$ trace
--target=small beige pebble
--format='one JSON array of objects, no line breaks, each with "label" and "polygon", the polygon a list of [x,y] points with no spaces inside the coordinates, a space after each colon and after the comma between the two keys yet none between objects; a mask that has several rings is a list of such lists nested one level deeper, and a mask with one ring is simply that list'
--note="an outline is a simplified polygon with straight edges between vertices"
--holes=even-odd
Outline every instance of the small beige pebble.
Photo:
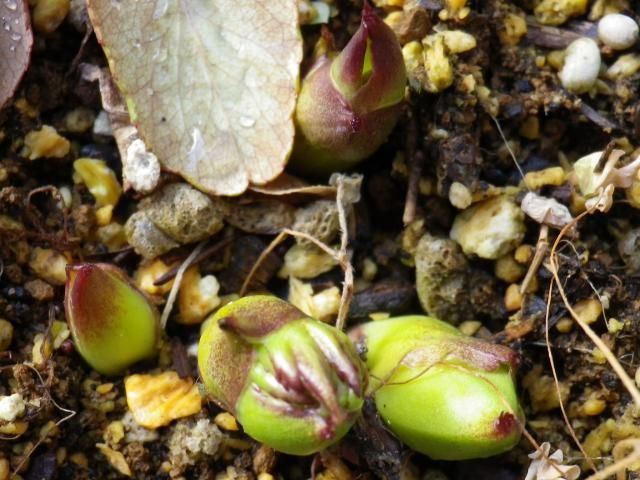
[{"label": "small beige pebble", "polygon": [[24,287],[34,299],[40,302],[44,302],[53,299],[54,295],[54,291],[52,286],[46,282],[39,279],[35,279],[24,283]]},{"label": "small beige pebble", "polygon": [[127,149],[126,158],[123,164],[123,171],[124,182],[136,191],[142,193],[149,193],[153,191],[159,182],[161,170],[159,161],[153,153],[147,151],[146,146],[141,139],[135,139]]},{"label": "small beige pebble", "polygon": [[523,264],[528,264],[533,256],[536,248],[531,245],[525,244],[520,246],[515,250],[514,254],[514,258],[518,263]]},{"label": "small beige pebble", "polygon": [[9,480],[10,476],[10,464],[8,460],[4,458],[0,459],[0,480]]},{"label": "small beige pebble", "polygon": [[130,477],[134,475],[133,474],[123,454],[120,452],[111,448],[105,444],[101,443],[97,443],[96,447],[107,459],[112,466],[114,468],[123,475]]},{"label": "small beige pebble", "polygon": [[38,0],[32,13],[32,21],[35,29],[40,33],[49,34],[55,31],[65,18],[70,10],[70,0]]},{"label": "small beige pebble", "polygon": [[527,187],[532,190],[536,190],[547,185],[558,186],[563,185],[565,178],[565,174],[562,167],[551,167],[542,170],[529,172],[525,175],[524,182]]},{"label": "small beige pebble", "polygon": [[569,333],[573,328],[574,323],[572,319],[568,318],[561,318],[556,324],[556,329],[561,333]]},{"label": "small beige pebble", "polygon": [[71,144],[67,139],[58,134],[56,130],[52,127],[44,124],[41,129],[32,131],[27,134],[24,141],[24,146],[20,154],[30,160],[35,160],[44,157],[48,157],[61,158],[67,155],[70,149]]},{"label": "small beige pebble", "polygon": [[44,249],[36,246],[31,252],[29,263],[30,268],[42,279],[54,285],[64,285],[66,281],[66,266],[68,262],[67,258],[61,253],[51,249]]},{"label": "small beige pebble", "polygon": [[512,284],[505,290],[505,299],[504,297],[505,308],[510,312],[518,310],[522,307],[522,303],[523,299],[520,290],[520,286],[517,284]]},{"label": "small beige pebble", "polygon": [[571,92],[576,94],[585,93],[593,87],[598,77],[600,71],[601,59],[599,48],[595,41],[587,37],[583,37],[575,40],[568,46],[565,52],[564,64],[559,73],[559,77],[564,88]]},{"label": "small beige pebble", "polygon": [[514,249],[521,243],[525,233],[524,214],[520,208],[508,196],[499,196],[475,204],[461,212],[455,219],[450,234],[451,239],[459,243],[466,254],[473,254],[486,259],[496,259],[508,253]]},{"label": "small beige pebble", "polygon": [[469,320],[471,321],[465,321],[460,324],[458,328],[462,333],[466,335],[473,336],[482,327],[482,323],[479,321]]},{"label": "small beige pebble", "polygon": [[72,453],[69,457],[69,460],[74,464],[85,469],[88,468],[89,464],[87,456],[84,453],[80,452],[74,452],[76,453]]},{"label": "small beige pebble", "polygon": [[455,207],[459,209],[464,209],[470,206],[472,202],[472,195],[469,189],[463,184],[459,182],[453,182],[450,187],[449,194],[449,200],[451,204]]},{"label": "small beige pebble", "polygon": [[98,385],[96,388],[96,392],[99,394],[103,395],[108,393],[112,391],[115,384],[111,383],[103,383],[105,384]]},{"label": "small beige pebble", "polygon": [[582,410],[585,415],[590,416],[595,416],[600,414],[604,411],[606,407],[606,403],[603,399],[591,398],[584,402],[582,406]]},{"label": "small beige pebble", "polygon": [[178,298],[179,311],[180,313],[176,320],[180,323],[190,325],[199,324],[204,320],[206,315],[213,311],[221,303],[218,294],[220,286],[215,276],[211,275],[201,276],[198,266],[192,266],[185,273],[180,288]]},{"label": "small beige pebble", "polygon": [[9,349],[13,338],[14,326],[7,320],[0,317],[0,352],[3,352]]},{"label": "small beige pebble", "polygon": [[526,273],[526,267],[515,260],[513,255],[509,253],[496,260],[494,267],[494,274],[500,279],[508,283],[514,283],[519,281]]},{"label": "small beige pebble", "polygon": [[20,393],[15,393],[13,394],[0,397],[0,420],[7,422],[12,422],[26,413],[26,404]]},{"label": "small beige pebble", "polygon": [[226,412],[222,412],[217,415],[214,420],[215,424],[219,427],[224,430],[231,431],[238,431],[239,429],[238,425],[235,418],[230,413]]},{"label": "small beige pebble", "polygon": [[602,306],[600,302],[596,299],[588,299],[582,300],[573,305],[573,309],[575,313],[583,322],[587,324],[591,324],[595,322],[599,318],[602,313]]},{"label": "small beige pebble", "polygon": [[64,126],[67,131],[74,133],[83,133],[89,130],[92,126],[95,119],[95,115],[94,111],[86,107],[78,107],[67,113],[64,118]]},{"label": "small beige pebble", "polygon": [[629,16],[617,13],[613,13],[604,16],[598,23],[598,37],[603,44],[615,50],[624,50],[631,47],[637,42],[639,35],[639,27],[636,21]]}]

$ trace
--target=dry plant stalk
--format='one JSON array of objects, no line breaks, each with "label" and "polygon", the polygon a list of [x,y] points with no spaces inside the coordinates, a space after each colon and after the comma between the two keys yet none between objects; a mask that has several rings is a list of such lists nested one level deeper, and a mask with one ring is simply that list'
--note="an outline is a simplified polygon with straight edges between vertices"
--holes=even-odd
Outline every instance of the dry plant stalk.
[{"label": "dry plant stalk", "polygon": [[[554,242],[550,252],[549,268],[564,304],[574,320],[602,353],[633,399],[636,406],[640,407],[640,392],[632,380],[623,368],[618,360],[608,347],[592,329],[576,313],[570,304],[559,276],[557,254],[557,248],[566,233],[576,225],[579,220],[595,211],[595,205],[577,217],[563,228]],[[629,455],[602,470],[597,472],[591,459],[587,456],[569,423],[562,401],[560,399],[560,404],[564,419],[574,440],[590,465],[596,472],[586,480],[603,480],[614,474],[618,475],[618,480],[624,480],[624,470],[640,459],[640,440],[636,439],[623,440],[614,447],[614,457],[621,456],[621,452],[629,447],[633,449]],[[558,380],[550,348],[548,333],[548,324],[549,312],[553,282],[550,286],[545,323],[545,336],[548,352],[558,396],[560,398]]]},{"label": "dry plant stalk", "polygon": [[640,392],[630,377],[623,368],[618,360],[607,346],[593,330],[591,327],[580,318],[570,304],[558,273],[557,247],[562,239],[571,228],[581,219],[585,216],[592,213],[595,209],[593,208],[582,213],[572,222],[568,224],[561,230],[552,247],[550,252],[549,267],[561,297],[565,306],[575,321],[601,352],[621,381],[633,399],[637,407],[640,407]]},{"label": "dry plant stalk", "polygon": [[206,241],[201,241],[194,249],[177,270],[175,279],[171,289],[165,306],[161,315],[160,324],[163,331],[166,326],[167,321],[172,309],[182,281],[185,271],[190,267],[205,245]]},{"label": "dry plant stalk", "polygon": [[558,377],[549,339],[549,320],[551,301],[551,297],[553,290],[554,282],[550,282],[546,307],[545,318],[545,343],[556,390],[563,419],[568,430],[572,438],[591,469],[596,473],[597,469],[591,458],[589,457],[582,444],[578,438],[570,422],[562,399]]},{"label": "dry plant stalk", "polygon": [[338,175],[336,180],[337,188],[336,199],[340,229],[340,249],[336,250],[308,234],[287,228],[283,229],[272,241],[259,256],[244,281],[239,293],[241,297],[245,295],[249,284],[254,275],[267,256],[281,243],[289,236],[297,237],[311,242],[337,261],[344,273],[344,278],[339,311],[336,321],[336,326],[339,330],[343,330],[353,295],[353,266],[351,265],[348,247],[349,238],[346,211],[350,204],[345,198],[345,190],[344,179],[342,175]]},{"label": "dry plant stalk", "polygon": [[[626,476],[625,473],[627,469],[640,460],[640,439],[636,438],[631,438],[620,441],[613,447],[613,456],[616,461],[611,465],[588,477],[586,480],[605,480],[615,474],[617,480],[625,480]],[[631,452],[624,454],[631,448]]]},{"label": "dry plant stalk", "polygon": [[[50,384],[54,374],[52,366],[49,367],[49,373],[46,383],[39,371],[33,366],[28,363],[21,363],[25,366],[32,370],[36,375],[40,383],[44,388],[45,394],[54,406],[58,410],[67,414],[53,425],[57,427],[66,422],[76,415],[77,411],[65,408],[59,405],[50,393]],[[49,430],[47,429],[43,429],[40,434],[38,439],[24,456],[22,459],[9,476],[10,479],[19,478],[18,474],[26,463],[30,458],[38,447],[46,440]],[[13,440],[19,437],[0,437],[3,440]],[[11,368],[11,365],[0,369]]]}]

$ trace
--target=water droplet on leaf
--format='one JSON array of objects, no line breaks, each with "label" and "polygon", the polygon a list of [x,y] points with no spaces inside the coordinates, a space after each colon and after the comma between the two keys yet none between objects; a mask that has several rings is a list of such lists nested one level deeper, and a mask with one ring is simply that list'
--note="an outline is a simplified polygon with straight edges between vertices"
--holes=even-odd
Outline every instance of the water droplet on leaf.
[{"label": "water droplet on leaf", "polygon": [[244,128],[249,128],[254,126],[256,122],[253,118],[246,116],[241,116],[239,120],[241,126],[246,127]]},{"label": "water droplet on leaf", "polygon": [[10,10],[14,11],[17,10],[18,5],[18,1],[16,0],[3,0],[3,5]]}]

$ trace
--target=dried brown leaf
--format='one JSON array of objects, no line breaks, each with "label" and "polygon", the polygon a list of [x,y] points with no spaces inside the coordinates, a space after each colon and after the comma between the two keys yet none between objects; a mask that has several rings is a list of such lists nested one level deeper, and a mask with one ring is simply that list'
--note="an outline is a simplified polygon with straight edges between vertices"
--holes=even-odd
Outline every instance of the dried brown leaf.
[{"label": "dried brown leaf", "polygon": [[4,106],[12,97],[30,62],[30,56],[33,40],[27,0],[1,0],[0,5],[0,109]]},{"label": "dried brown leaf", "polygon": [[197,187],[210,193],[232,195],[241,194],[251,184],[263,184],[275,178],[283,169],[292,146],[294,131],[293,120],[299,64],[302,56],[302,41],[298,31],[297,5],[295,0],[272,0],[265,2],[250,0],[141,0],[134,2],[115,0],[89,0],[89,14],[98,38],[106,52],[112,73],[126,100],[130,116],[150,150],[156,154],[164,168],[179,174]]}]

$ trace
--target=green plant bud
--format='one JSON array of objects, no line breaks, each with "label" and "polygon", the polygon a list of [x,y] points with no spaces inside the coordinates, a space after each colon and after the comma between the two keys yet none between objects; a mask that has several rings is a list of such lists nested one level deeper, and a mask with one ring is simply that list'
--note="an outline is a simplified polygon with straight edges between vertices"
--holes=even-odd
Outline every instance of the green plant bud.
[{"label": "green plant bud", "polygon": [[406,81],[406,72],[400,46],[393,31],[377,16],[365,0],[362,15],[361,25],[342,52],[338,55],[324,54],[319,56],[303,80],[296,108],[296,137],[291,165],[302,173],[320,175],[347,169],[371,155],[387,138],[400,116]]},{"label": "green plant bud", "polygon": [[518,401],[513,376],[518,355],[506,347],[492,344],[464,335],[452,326],[433,318],[421,316],[407,316],[364,324],[351,331],[351,339],[367,347],[367,364],[371,379],[370,388],[381,416],[395,435],[410,447],[435,459],[458,460],[491,456],[511,449],[520,439],[523,414]]},{"label": "green plant bud", "polygon": [[111,375],[120,373],[136,362],[154,356],[157,351],[159,335],[159,316],[157,310],[147,297],[133,286],[123,271],[109,264],[87,264],[67,265],[67,280],[65,290],[65,309],[67,321],[77,350],[89,365],[102,374]]},{"label": "green plant bud", "polygon": [[215,402],[235,415],[248,435],[279,451],[296,455],[307,455],[323,449],[340,439],[353,424],[362,407],[366,380],[365,370],[348,337],[336,328],[308,317],[290,304],[272,296],[259,295],[246,297],[222,307],[204,324],[198,350],[198,366],[206,389]]}]

